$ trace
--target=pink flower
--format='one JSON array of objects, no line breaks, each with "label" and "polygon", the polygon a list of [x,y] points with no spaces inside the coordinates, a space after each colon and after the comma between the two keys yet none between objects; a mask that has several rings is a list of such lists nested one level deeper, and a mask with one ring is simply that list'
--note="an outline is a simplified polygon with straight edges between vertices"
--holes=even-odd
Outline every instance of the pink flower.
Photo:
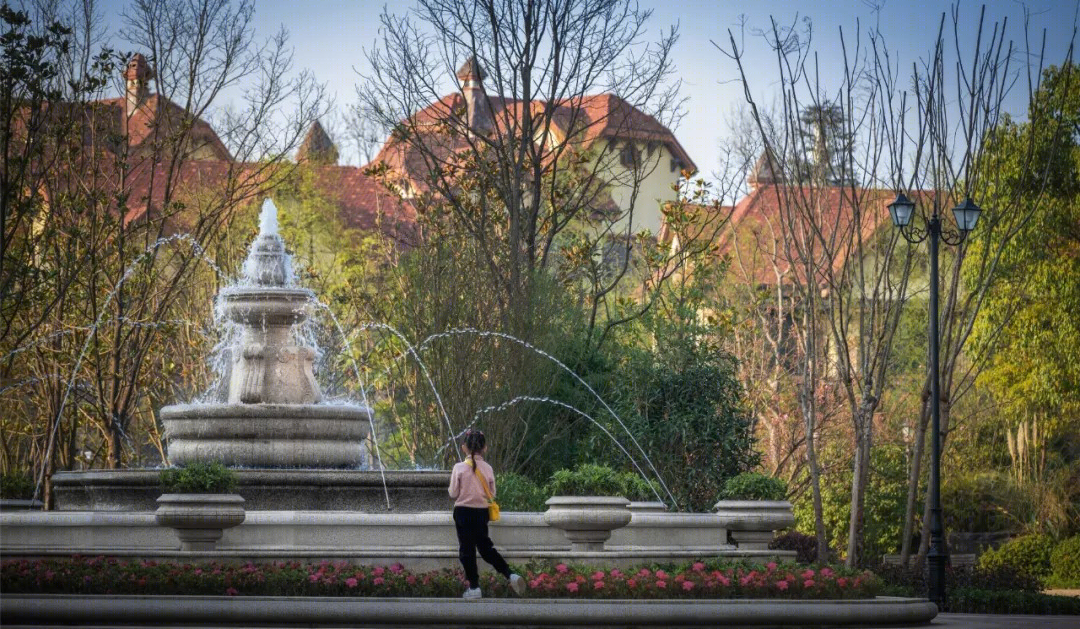
[{"label": "pink flower", "polygon": [[638,573],[639,576],[646,577],[650,575],[651,573],[649,569],[645,568],[642,568]]},{"label": "pink flower", "polygon": [[682,582],[682,589],[685,591],[689,591],[693,588],[695,584],[691,581],[686,581]]},{"label": "pink flower", "polygon": [[309,580],[311,583],[315,583],[320,579],[319,574],[312,574],[310,575],[309,576]]},{"label": "pink flower", "polygon": [[560,563],[555,566],[555,570],[560,573],[565,573],[568,571],[568,567],[564,564]]},{"label": "pink flower", "polygon": [[381,566],[377,566],[372,572],[372,574],[376,577],[380,577],[385,573],[385,569]]},{"label": "pink flower", "polygon": [[577,592],[579,587],[578,583],[574,582],[573,582],[566,584],[566,589],[572,593],[576,593]]},{"label": "pink flower", "polygon": [[234,588],[231,587],[226,590],[226,595],[231,596],[235,596],[239,594],[238,590]]},{"label": "pink flower", "polygon": [[598,571],[593,574],[591,578],[594,580],[601,580],[605,577],[605,573],[602,571]]},{"label": "pink flower", "polygon": [[612,569],[610,572],[611,577],[614,578],[620,578],[624,575],[617,569]]},{"label": "pink flower", "polygon": [[820,576],[825,577],[829,577],[833,575],[834,573],[830,568],[826,567],[820,570]]},{"label": "pink flower", "polygon": [[655,587],[662,589],[666,588],[666,582],[662,580],[658,580],[655,585],[657,586]]},{"label": "pink flower", "polygon": [[534,579],[530,581],[529,582],[529,587],[532,589],[536,589],[539,587],[540,583],[540,579]]},{"label": "pink flower", "polygon": [[784,590],[788,589],[789,585],[788,581],[784,580],[781,580],[776,582],[777,589]]},{"label": "pink flower", "polygon": [[598,580],[593,583],[594,589],[599,590],[603,588],[605,584],[602,580]]},{"label": "pink flower", "polygon": [[700,572],[704,570],[705,566],[705,564],[701,562],[695,562],[692,566],[692,570],[696,572]]},{"label": "pink flower", "polygon": [[718,581],[725,587],[730,585],[730,579],[725,576],[721,574],[717,578]]},{"label": "pink flower", "polygon": [[403,569],[403,565],[399,563],[394,564],[389,567],[390,571],[396,574],[402,572],[404,568]]},{"label": "pink flower", "polygon": [[354,588],[358,585],[358,581],[355,577],[351,577],[345,580],[345,584],[350,588]]},{"label": "pink flower", "polygon": [[377,586],[381,585],[385,582],[383,578],[381,577],[377,577],[373,580],[373,584]]},{"label": "pink flower", "polygon": [[809,588],[814,587],[815,583],[813,579],[808,579],[803,582],[804,587]]},{"label": "pink flower", "polygon": [[415,584],[417,580],[415,576],[410,574],[406,577],[406,581],[408,585],[413,585]]},{"label": "pink flower", "polygon": [[657,578],[662,580],[667,578],[669,576],[662,570],[657,570],[655,574]]},{"label": "pink flower", "polygon": [[805,579],[810,579],[814,577],[816,573],[811,569],[807,569],[809,570],[804,571],[801,576]]},{"label": "pink flower", "polygon": [[841,577],[837,579],[837,584],[842,588],[847,586],[848,581],[845,577]]},{"label": "pink flower", "polygon": [[774,562],[770,562],[766,564],[768,571],[773,571],[777,568],[777,564]]},{"label": "pink flower", "polygon": [[628,587],[632,589],[636,587],[637,583],[635,579],[631,578],[632,579],[628,579],[626,583]]}]

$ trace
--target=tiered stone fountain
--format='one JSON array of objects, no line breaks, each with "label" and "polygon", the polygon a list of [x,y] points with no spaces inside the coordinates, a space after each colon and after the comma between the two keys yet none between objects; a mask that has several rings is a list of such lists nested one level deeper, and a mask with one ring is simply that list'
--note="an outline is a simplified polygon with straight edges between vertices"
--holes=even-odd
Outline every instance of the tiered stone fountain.
[{"label": "tiered stone fountain", "polygon": [[[240,328],[233,345],[224,349],[228,364],[227,393],[221,400],[163,407],[161,412],[170,463],[178,465],[199,461],[218,462],[237,469],[239,488],[247,510],[299,510],[388,511],[408,512],[449,509],[448,472],[361,470],[366,439],[370,433],[372,410],[364,405],[324,401],[314,371],[316,349],[304,343],[296,327],[307,318],[314,296],[310,290],[295,285],[289,257],[277,229],[276,207],[267,199],[260,222],[260,233],[251,245],[240,282],[223,290],[218,297],[226,319]],[[58,510],[152,510],[159,494],[157,470],[118,470],[57,473],[52,480]]]}]

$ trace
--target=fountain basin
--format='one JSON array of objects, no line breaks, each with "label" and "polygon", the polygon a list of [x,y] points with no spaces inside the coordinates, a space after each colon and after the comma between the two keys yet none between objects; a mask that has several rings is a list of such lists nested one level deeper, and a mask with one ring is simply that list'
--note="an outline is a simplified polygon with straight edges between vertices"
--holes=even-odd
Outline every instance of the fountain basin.
[{"label": "fountain basin", "polygon": [[370,431],[371,409],[358,405],[314,404],[220,404],[175,405],[162,408],[160,416],[165,429],[170,462],[176,466],[194,462],[219,462],[229,467],[278,468],[359,468],[363,461],[363,444]]},{"label": "fountain basin", "polygon": [[[450,475],[449,471],[412,471],[273,469],[236,469],[237,485],[235,492],[244,498],[245,511],[254,511],[349,511],[369,513],[387,513],[386,494],[390,497],[391,513],[414,513],[426,511],[450,511],[454,505],[447,492]],[[157,508],[157,498],[163,494],[160,482],[160,470],[145,469],[57,472],[52,478],[55,510],[62,511],[150,512]]]}]

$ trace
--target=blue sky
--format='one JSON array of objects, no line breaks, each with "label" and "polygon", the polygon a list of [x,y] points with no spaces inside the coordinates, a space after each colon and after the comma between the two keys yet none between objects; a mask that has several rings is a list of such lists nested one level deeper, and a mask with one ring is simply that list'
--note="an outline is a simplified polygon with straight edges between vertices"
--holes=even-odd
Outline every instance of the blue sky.
[{"label": "blue sky", "polygon": [[[664,27],[678,23],[681,36],[673,55],[686,103],[686,114],[674,133],[704,173],[717,169],[720,160],[719,139],[727,135],[730,113],[745,102],[734,63],[716,50],[709,40],[726,43],[729,27],[740,37],[739,25],[745,21],[746,64],[751,73],[751,89],[756,99],[770,100],[776,90],[775,61],[764,42],[750,31],[769,26],[770,16],[787,25],[804,16],[814,25],[814,43],[825,75],[841,61],[838,32],[853,33],[858,19],[864,29],[876,24],[904,69],[930,53],[941,14],[954,3],[945,1],[879,0],[881,11],[876,13],[868,0],[745,0],[737,2],[696,0],[641,0],[641,7],[654,9],[650,31],[655,39]],[[258,37],[268,37],[283,25],[289,30],[297,65],[313,71],[341,108],[355,102],[356,71],[365,69],[364,48],[370,49],[378,39],[379,15],[385,5],[392,12],[404,12],[412,2],[373,2],[337,0],[257,0],[255,19]],[[1029,30],[1033,42],[1039,41],[1045,28],[1047,39],[1047,61],[1056,62],[1063,60],[1076,23],[1077,0],[1029,0],[1025,3],[1031,14]],[[1014,0],[986,1],[988,23],[1008,18],[1008,36],[1023,47],[1024,5]],[[959,1],[963,47],[971,50],[982,2]],[[1018,83],[1008,102],[1010,112],[1022,115],[1026,101],[1026,86]],[[117,25],[124,1],[110,0],[101,3],[107,21]]]}]

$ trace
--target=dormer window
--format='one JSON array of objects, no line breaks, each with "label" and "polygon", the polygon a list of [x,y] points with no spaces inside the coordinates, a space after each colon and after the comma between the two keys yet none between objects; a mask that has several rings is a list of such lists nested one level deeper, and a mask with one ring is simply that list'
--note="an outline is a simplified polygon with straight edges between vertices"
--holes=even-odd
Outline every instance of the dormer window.
[{"label": "dormer window", "polygon": [[621,151],[620,152],[620,163],[627,168],[637,168],[640,164],[640,152],[633,142],[626,142]]}]

